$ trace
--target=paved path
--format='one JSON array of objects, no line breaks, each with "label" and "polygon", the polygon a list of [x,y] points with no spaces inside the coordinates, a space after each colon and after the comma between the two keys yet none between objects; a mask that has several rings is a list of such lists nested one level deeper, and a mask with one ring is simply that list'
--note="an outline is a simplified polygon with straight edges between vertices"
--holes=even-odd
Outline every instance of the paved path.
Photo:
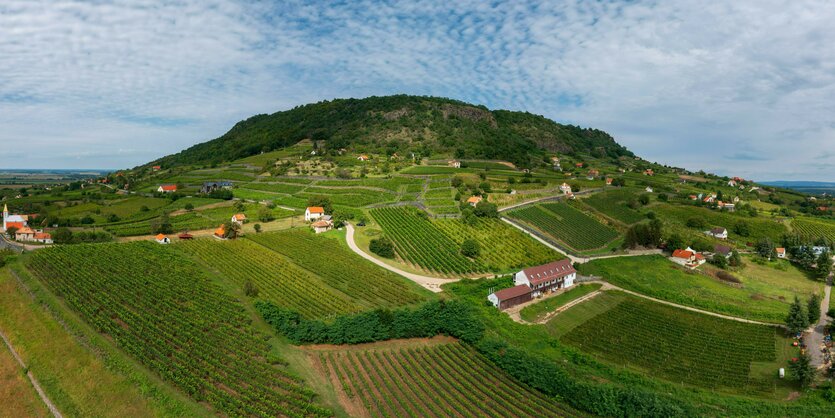
[{"label": "paved path", "polygon": [[[659,299],[638,293],[630,290],[624,289],[601,280],[590,280],[577,284],[596,283],[600,283],[604,286],[594,294],[606,290],[614,290],[622,292],[658,303],[690,311],[725,319],[745,323],[778,327],[784,327],[784,325],[751,320],[704,310]],[[517,316],[515,319],[512,314],[511,317],[517,322],[525,324],[531,324]],[[573,306],[587,299],[579,298],[570,306]],[[567,307],[561,308],[558,313],[564,311]],[[588,296],[594,293],[592,293],[584,296]],[[550,317],[557,316],[555,314]]]},{"label": "paved path", "polygon": [[62,418],[62,415],[55,405],[51,401],[41,387],[39,383],[31,371],[27,367],[4,333],[0,332],[0,337],[8,348],[17,362],[23,370],[26,370],[26,375],[35,389],[39,396],[46,405],[54,417],[58,418]]},{"label": "paved path", "polygon": [[356,244],[354,240],[354,227],[350,224],[346,224],[346,241],[351,250],[362,257],[385,269],[405,277],[410,280],[433,292],[439,293],[443,290],[439,286],[446,283],[452,283],[460,279],[448,279],[424,276],[404,271],[377,259],[361,250]]},{"label": "paved path", "polygon": [[566,256],[574,263],[585,263],[592,260],[599,259],[648,255],[661,254],[663,253],[660,249],[641,250],[631,250],[623,254],[616,254],[593,256],[576,256],[571,254],[566,250],[551,243],[545,240],[519,224],[505,217],[501,217],[501,220],[529,235],[544,245]]},{"label": "paved path", "polygon": [[[521,202],[508,206],[498,209],[498,212],[501,212],[513,209],[519,207],[543,201],[554,200],[563,200],[566,196],[558,191],[558,187],[548,191],[556,193],[555,195],[551,196],[547,196],[526,201]],[[595,188],[593,189],[589,189],[574,193],[575,196],[579,195],[592,194],[599,191],[604,190],[601,188]]]},{"label": "paved path", "polygon": [[822,350],[824,346],[824,331],[827,324],[830,319],[827,314],[829,307],[829,303],[831,295],[831,290],[833,278],[832,272],[827,279],[824,293],[824,297],[821,303],[821,314],[819,320],[806,336],[806,341],[813,367],[818,368],[825,366],[824,357]]}]

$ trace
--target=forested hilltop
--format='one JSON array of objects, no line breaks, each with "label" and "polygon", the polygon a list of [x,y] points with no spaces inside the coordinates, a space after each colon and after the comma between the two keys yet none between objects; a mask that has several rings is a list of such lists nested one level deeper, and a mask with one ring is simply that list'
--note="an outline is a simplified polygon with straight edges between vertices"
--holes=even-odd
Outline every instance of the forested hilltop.
[{"label": "forested hilltop", "polygon": [[305,139],[315,140],[323,152],[336,152],[340,149],[387,154],[414,152],[424,157],[439,153],[452,154],[459,158],[508,160],[522,167],[528,167],[542,159],[546,152],[568,154],[580,152],[599,157],[633,156],[632,153],[603,131],[556,123],[544,117],[524,112],[493,110],[446,98],[396,95],[358,99],[340,99],[301,106],[269,115],[257,115],[238,123],[224,135],[153,162],[165,166],[188,164],[220,163],[286,147]]}]

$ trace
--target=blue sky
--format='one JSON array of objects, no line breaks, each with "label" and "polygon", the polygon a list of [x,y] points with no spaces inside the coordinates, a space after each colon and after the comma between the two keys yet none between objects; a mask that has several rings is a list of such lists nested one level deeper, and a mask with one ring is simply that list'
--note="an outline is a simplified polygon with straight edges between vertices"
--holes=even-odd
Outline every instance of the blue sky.
[{"label": "blue sky", "polygon": [[667,1],[615,1],[503,2],[459,1],[244,2],[209,0],[95,2],[3,0],[0,11],[0,168],[128,168],[221,135],[239,120],[258,113],[269,113],[324,99],[403,93],[450,97],[496,108],[531,111],[561,122],[604,129],[636,153],[652,161],[763,180],[795,179],[835,181],[835,20],[834,1],[745,1],[723,2]]}]

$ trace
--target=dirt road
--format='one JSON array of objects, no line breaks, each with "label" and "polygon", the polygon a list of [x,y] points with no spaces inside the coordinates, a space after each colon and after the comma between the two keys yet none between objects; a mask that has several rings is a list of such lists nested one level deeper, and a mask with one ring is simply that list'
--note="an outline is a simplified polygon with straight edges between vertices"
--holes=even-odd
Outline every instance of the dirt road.
[{"label": "dirt road", "polygon": [[805,338],[812,364],[816,368],[820,368],[826,365],[824,362],[824,356],[821,349],[824,345],[824,332],[826,325],[831,318],[828,317],[827,312],[829,306],[833,277],[832,272],[827,279],[823,300],[821,302],[821,314],[819,320],[807,334]]}]

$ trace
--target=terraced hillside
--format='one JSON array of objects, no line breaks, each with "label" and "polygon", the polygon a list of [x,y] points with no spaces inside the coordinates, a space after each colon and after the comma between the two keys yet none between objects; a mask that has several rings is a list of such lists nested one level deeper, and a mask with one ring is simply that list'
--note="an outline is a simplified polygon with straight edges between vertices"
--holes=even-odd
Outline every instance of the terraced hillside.
[{"label": "terraced hillside", "polygon": [[566,203],[546,203],[527,206],[512,210],[506,213],[509,217],[537,230],[552,238],[577,250],[589,250],[599,248],[616,239],[619,235],[617,231],[600,223],[595,219],[574,208]]}]

